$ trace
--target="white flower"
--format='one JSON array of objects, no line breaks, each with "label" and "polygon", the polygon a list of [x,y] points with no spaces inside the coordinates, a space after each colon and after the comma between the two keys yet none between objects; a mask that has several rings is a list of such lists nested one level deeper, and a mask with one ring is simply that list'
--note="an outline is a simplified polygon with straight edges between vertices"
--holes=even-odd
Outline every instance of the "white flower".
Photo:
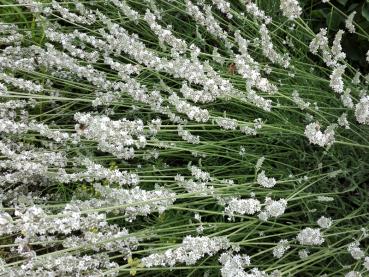
[{"label": "white flower", "polygon": [[360,272],[355,271],[352,271],[348,272],[346,275],[345,273],[345,277],[361,277],[362,276]]},{"label": "white flower", "polygon": [[317,223],[321,228],[325,229],[329,229],[331,227],[332,223],[332,219],[330,218],[328,218],[323,216],[318,219]]},{"label": "white flower", "polygon": [[262,51],[265,57],[266,57],[273,63],[279,64],[285,68],[288,68],[290,64],[290,57],[287,56],[289,55],[280,55],[274,48],[274,46],[268,30],[265,24],[262,24],[259,31],[261,36],[261,41]]},{"label": "white flower", "polygon": [[224,253],[222,253],[219,259],[219,261],[222,265],[221,272],[221,276],[224,277],[246,276],[244,271],[244,267],[249,266],[250,264],[250,258],[248,255],[244,254],[242,255],[238,254],[234,255],[228,252]]},{"label": "white flower", "polygon": [[276,182],[275,178],[269,178],[265,175],[265,171],[264,170],[260,172],[257,177],[257,183],[263,187],[267,188],[271,188],[275,186],[277,182]]},{"label": "white flower", "polygon": [[296,238],[301,245],[320,245],[324,242],[324,238],[322,236],[320,232],[320,229],[315,228],[315,229],[308,227],[300,231]]},{"label": "white flower", "polygon": [[303,260],[307,258],[309,254],[309,251],[306,249],[301,249],[303,250],[299,250],[298,254],[300,259]]},{"label": "white flower", "polygon": [[246,1],[246,8],[247,12],[257,19],[261,21],[265,24],[267,25],[268,24],[272,21],[271,17],[267,16],[263,10],[259,9],[257,5],[251,1]]},{"label": "white flower", "polygon": [[325,49],[323,50],[329,49],[328,42],[327,33],[327,29],[325,28],[321,28],[319,32],[310,43],[309,45],[309,49],[313,54],[317,54],[319,49]]},{"label": "white flower", "polygon": [[283,15],[287,17],[291,20],[293,20],[301,15],[302,11],[302,9],[300,6],[298,1],[296,0],[281,0],[280,3],[280,8],[282,11]]},{"label": "white flower", "polygon": [[224,129],[229,130],[234,130],[236,129],[238,125],[237,120],[229,118],[223,117],[218,117],[220,118],[216,118],[216,120],[215,120],[218,126]]},{"label": "white flower", "polygon": [[262,165],[265,160],[265,157],[260,157],[257,161],[256,165],[255,166],[255,171],[257,172],[261,169]]},{"label": "white flower", "polygon": [[272,199],[268,197],[266,197],[265,204],[264,202],[265,206],[264,208],[269,218],[270,217],[278,217],[284,214],[285,210],[287,207],[287,201],[284,199],[280,199],[277,201]]},{"label": "white flower", "polygon": [[210,238],[205,236],[199,237],[186,236],[183,240],[179,247],[172,249],[167,250],[162,253],[155,253],[141,259],[142,264],[146,267],[163,266],[173,266],[178,263],[184,263],[187,265],[192,265],[205,256],[205,255],[212,256],[221,250],[229,249],[230,243],[228,239],[220,237],[216,237]]},{"label": "white flower", "polygon": [[310,143],[319,145],[320,146],[329,146],[333,144],[335,140],[335,136],[334,138],[335,133],[334,131],[335,125],[330,125],[324,132],[320,131],[320,126],[318,122],[314,122],[312,123],[311,123],[306,126],[304,134],[308,138]]},{"label": "white flower", "polygon": [[91,140],[98,142],[98,148],[103,151],[111,153],[119,158],[130,159],[134,157],[134,146],[139,149],[145,147],[147,142],[144,132],[144,125],[142,120],[138,120],[130,121],[125,118],[115,121],[106,116],[96,116],[86,113],[77,113],[73,116],[78,123],[75,127],[76,131],[81,135]]},{"label": "white flower", "polygon": [[310,102],[306,102],[300,97],[298,92],[295,90],[294,92],[293,90],[292,96],[293,98],[292,99],[295,104],[297,104],[298,107],[302,110],[307,109],[310,105],[311,103]]},{"label": "white flower", "polygon": [[181,39],[179,39],[175,37],[170,29],[166,29],[157,23],[156,16],[148,10],[147,9],[144,18],[145,20],[156,35],[161,43],[165,42],[172,47],[172,50],[177,51],[175,52],[181,53],[185,52],[187,49],[187,45],[185,41]]},{"label": "white flower", "polygon": [[345,26],[348,30],[351,33],[355,33],[355,27],[353,23],[354,16],[356,15],[356,11],[353,11],[347,18],[345,21]]},{"label": "white flower", "polygon": [[276,247],[273,248],[273,256],[277,258],[281,258],[284,254],[290,247],[288,240],[284,239],[283,239],[279,241]]},{"label": "white flower", "polygon": [[201,182],[199,181],[197,182],[191,179],[187,180],[182,176],[178,173],[175,179],[178,183],[178,185],[184,188],[187,192],[192,193],[197,193],[200,195],[204,196],[213,195],[214,193],[214,187],[210,185],[208,185],[208,182]]},{"label": "white flower", "polygon": [[345,129],[350,129],[349,123],[347,119],[347,113],[343,113],[338,119],[337,121],[340,126],[345,127]]},{"label": "white flower", "polygon": [[363,250],[360,247],[360,246],[359,242],[353,242],[348,245],[347,250],[355,260],[359,260],[363,258],[364,258],[365,254]]},{"label": "white flower", "polygon": [[342,93],[344,90],[344,83],[342,77],[343,73],[344,74],[346,66],[344,65],[340,65],[335,68],[330,76],[330,86],[334,91],[338,93]]},{"label": "white flower", "polygon": [[369,256],[366,256],[364,259],[363,265],[365,268],[365,269],[369,271]]},{"label": "white flower", "polygon": [[256,199],[251,198],[247,199],[240,199],[232,198],[227,204],[226,208],[225,209],[225,213],[231,216],[233,216],[235,212],[236,213],[242,215],[246,214],[248,215],[252,215],[259,211],[260,211],[261,207],[260,201]]},{"label": "white flower", "polygon": [[195,166],[190,166],[191,175],[195,177],[195,179],[206,182],[210,180],[210,175],[209,173],[202,170],[199,167]]},{"label": "white flower", "polygon": [[351,90],[347,88],[344,93],[340,96],[342,102],[345,107],[350,108],[350,109],[354,107],[353,101],[350,94]]},{"label": "white flower", "polygon": [[230,19],[233,17],[231,13],[230,12],[230,3],[225,0],[212,0],[212,1],[216,6],[222,13],[226,14],[227,18]]},{"label": "white flower", "polygon": [[330,202],[334,201],[334,198],[333,197],[323,196],[317,196],[317,201],[322,202]]},{"label": "white flower", "polygon": [[352,78],[352,83],[356,85],[360,84],[360,82],[361,72],[359,71],[358,70],[355,74],[353,80]]},{"label": "white flower", "polygon": [[0,235],[9,234],[11,234],[14,226],[12,217],[8,213],[4,212],[0,212]]},{"label": "white flower", "polygon": [[200,137],[198,136],[193,135],[190,131],[184,129],[182,125],[179,124],[177,127],[178,134],[183,140],[188,142],[192,144],[199,144],[200,142]]},{"label": "white flower", "polygon": [[180,113],[186,114],[187,115],[189,119],[194,120],[198,122],[207,122],[209,119],[209,114],[208,110],[199,108],[188,103],[184,100],[181,100],[174,92],[168,99],[169,103],[170,103],[175,106],[176,110]]},{"label": "white flower", "polygon": [[355,115],[358,122],[364,124],[369,124],[369,96],[365,96],[360,99],[359,103],[356,104],[355,109]]},{"label": "white flower", "polygon": [[139,13],[131,8],[126,2],[127,1],[112,0],[108,0],[111,2],[120,9],[123,13],[125,15],[131,20],[137,23],[139,19]]},{"label": "white flower", "polygon": [[226,40],[227,38],[227,34],[220,26],[217,21],[212,14],[211,7],[207,5],[204,6],[205,14],[201,11],[199,7],[195,5],[190,1],[189,0],[185,0],[186,8],[187,13],[191,15],[195,20],[198,23],[204,27],[208,30],[208,32],[221,39]]}]

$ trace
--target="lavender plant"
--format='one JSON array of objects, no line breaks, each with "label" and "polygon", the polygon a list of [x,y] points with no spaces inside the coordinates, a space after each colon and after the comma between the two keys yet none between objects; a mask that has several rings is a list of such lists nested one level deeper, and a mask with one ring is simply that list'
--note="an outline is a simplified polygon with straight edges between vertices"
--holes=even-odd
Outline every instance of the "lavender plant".
[{"label": "lavender plant", "polygon": [[[6,276],[170,276],[272,277],[283,276],[369,276],[368,229],[369,117],[368,74],[348,63],[341,40],[348,33],[369,39],[369,35],[355,23],[355,12],[347,15],[346,30],[338,30],[331,42],[329,25],[315,34],[302,4],[297,0],[264,1],[226,0],[64,0],[1,0],[0,10],[0,274]],[[321,1],[334,9],[338,9],[328,1]]]}]

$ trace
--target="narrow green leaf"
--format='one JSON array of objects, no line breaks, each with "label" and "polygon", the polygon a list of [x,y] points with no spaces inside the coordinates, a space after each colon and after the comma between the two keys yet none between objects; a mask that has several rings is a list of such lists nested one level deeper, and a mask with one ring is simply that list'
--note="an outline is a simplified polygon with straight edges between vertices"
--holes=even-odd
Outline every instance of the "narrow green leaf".
[{"label": "narrow green leaf", "polygon": [[337,0],[340,4],[345,6],[348,1],[349,0]]},{"label": "narrow green leaf", "polygon": [[368,21],[369,21],[369,9],[367,4],[365,5],[363,5],[361,14],[362,14],[363,17]]}]

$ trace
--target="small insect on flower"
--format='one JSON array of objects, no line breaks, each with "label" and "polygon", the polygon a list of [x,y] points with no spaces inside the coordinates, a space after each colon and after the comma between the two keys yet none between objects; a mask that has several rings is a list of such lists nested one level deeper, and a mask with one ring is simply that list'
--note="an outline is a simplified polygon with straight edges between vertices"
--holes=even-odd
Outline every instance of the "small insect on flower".
[{"label": "small insect on flower", "polygon": [[229,63],[228,69],[228,73],[232,75],[234,75],[236,71],[237,68],[236,67],[235,63],[231,63],[230,65]]},{"label": "small insect on flower", "polygon": [[78,126],[78,130],[82,131],[82,132],[88,127],[84,124],[78,124],[77,128]]}]

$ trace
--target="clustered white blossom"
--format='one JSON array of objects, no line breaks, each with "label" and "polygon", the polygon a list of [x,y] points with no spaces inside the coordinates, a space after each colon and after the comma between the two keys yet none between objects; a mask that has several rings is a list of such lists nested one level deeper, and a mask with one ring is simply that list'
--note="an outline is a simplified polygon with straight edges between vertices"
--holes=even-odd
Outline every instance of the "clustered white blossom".
[{"label": "clustered white blossom", "polygon": [[226,15],[228,19],[232,19],[233,15],[230,12],[230,3],[225,0],[212,0],[213,4],[215,4],[215,5],[222,13],[226,14]]},{"label": "clustered white blossom", "polygon": [[296,0],[281,0],[280,3],[280,8],[284,16],[288,17],[291,20],[293,20],[297,18],[301,15],[302,11],[302,9],[300,6],[298,1]]},{"label": "clustered white blossom", "polygon": [[335,67],[330,76],[330,86],[334,91],[338,93],[342,93],[344,90],[344,83],[342,77],[343,73],[344,74],[346,67],[345,65],[340,65],[336,67]]},{"label": "clustered white blossom", "polygon": [[298,254],[300,259],[302,260],[306,259],[309,255],[310,252],[308,251],[310,250],[304,249],[300,250],[299,250]]},{"label": "clustered white blossom", "polygon": [[[53,11],[58,12],[61,16],[67,20],[75,23],[79,23],[83,24],[90,25],[96,22],[96,16],[81,3],[76,3],[75,6],[79,14],[74,13],[69,11],[69,9],[64,7],[58,3],[58,2],[54,0],[51,2]],[[46,11],[46,7],[43,12],[47,13],[50,11]]]},{"label": "clustered white blossom", "polygon": [[53,255],[48,255],[32,258],[27,262],[18,267],[8,267],[0,268],[0,273],[6,274],[6,276],[69,276],[76,275],[74,276],[96,277],[104,275],[112,277],[114,276],[118,276],[118,271],[113,270],[106,275],[104,274],[107,270],[116,269],[119,265],[115,262],[110,262],[108,254],[83,255],[79,256],[77,255],[66,254],[57,256]]},{"label": "clustered white blossom", "polygon": [[247,84],[250,88],[255,87],[260,90],[266,92],[273,93],[277,91],[276,86],[270,83],[267,78],[262,77],[260,71],[260,65],[252,58],[248,52],[248,46],[249,42],[242,37],[239,30],[235,32],[235,38],[238,44],[241,55],[235,55],[235,64],[237,72],[244,78],[247,80]]},{"label": "clustered white blossom", "polygon": [[255,167],[255,171],[258,172],[261,168],[265,160],[265,157],[260,157],[257,161]]},{"label": "clustered white blossom", "polygon": [[131,21],[138,22],[139,18],[139,13],[131,8],[124,0],[108,0],[121,10],[125,16],[126,15]]},{"label": "clustered white blossom", "polygon": [[351,271],[347,273],[346,272],[345,277],[362,277],[362,274],[360,272],[356,271]]},{"label": "clustered white blossom", "polygon": [[332,197],[327,196],[323,196],[319,195],[321,196],[317,196],[317,201],[322,202],[330,202],[334,201],[334,198]]},{"label": "clustered white blossom", "polygon": [[73,235],[66,238],[63,242],[63,246],[66,248],[79,248],[87,250],[91,249],[96,252],[104,250],[115,252],[119,252],[123,254],[127,257],[131,255],[131,251],[136,250],[139,243],[139,240],[135,237],[130,235],[127,229],[123,228],[119,228],[117,225],[111,224],[107,224],[104,226],[99,226],[100,231],[97,228],[89,230],[85,230],[81,235],[77,236]]},{"label": "clustered white blossom", "polygon": [[352,79],[352,84],[359,85],[361,81],[360,82],[361,72],[359,71],[357,71]]},{"label": "clustered white blossom", "polygon": [[238,128],[238,124],[237,120],[225,117],[219,117],[215,119],[215,120],[218,126],[224,129],[229,130],[236,130],[237,126]]},{"label": "clustered white blossom", "polygon": [[105,222],[106,218],[104,214],[99,215],[95,213],[86,214],[86,215],[81,214],[81,210],[75,205],[71,204],[67,204],[63,210],[56,215],[47,214],[45,210],[40,207],[36,206],[29,207],[24,210],[16,210],[15,214],[20,220],[8,222],[11,224],[12,228],[11,232],[21,232],[25,238],[30,238],[41,235],[50,234],[63,234],[67,235],[74,231],[82,230],[86,230],[93,227],[98,226],[101,222]]},{"label": "clustered white blossom", "polygon": [[202,109],[196,106],[190,104],[184,100],[181,100],[174,92],[168,99],[169,103],[175,106],[176,110],[180,113],[186,114],[190,120],[194,120],[197,122],[207,122],[209,119],[209,113],[206,109]]},{"label": "clustered white blossom", "polygon": [[175,193],[161,187],[157,187],[153,190],[150,191],[141,189],[138,186],[131,189],[125,189],[105,187],[97,183],[94,187],[100,196],[98,199],[92,199],[88,201],[78,202],[78,203],[83,209],[102,208],[105,210],[115,210],[123,213],[127,221],[133,221],[138,216],[147,216],[147,215],[155,212],[162,213],[170,207],[176,201],[176,195]]},{"label": "clustered white blossom", "polygon": [[[23,131],[31,131],[39,133],[40,135],[48,138],[51,139],[57,143],[61,143],[69,141],[74,144],[78,144],[80,139],[78,135],[79,134],[72,134],[53,129],[51,129],[48,125],[34,121],[30,121],[29,124],[24,127],[26,129]],[[15,123],[14,121],[14,127],[18,125],[21,130],[24,123]]]},{"label": "clustered white blossom", "polygon": [[95,163],[87,158],[84,158],[80,163],[87,168],[86,170],[75,173],[67,173],[63,168],[59,169],[55,178],[63,183],[69,183],[81,181],[96,182],[100,181],[105,180],[110,184],[118,183],[121,186],[130,185],[134,186],[139,184],[139,176],[134,173],[130,173],[126,171],[121,171],[117,169],[112,170]]},{"label": "clustered white blossom", "polygon": [[225,208],[225,214],[226,214],[231,218],[233,218],[234,214],[245,215],[252,215],[260,211],[261,209],[261,204],[259,200],[251,198],[247,199],[242,199],[232,198],[231,200],[227,202],[227,204]]},{"label": "clustered white blossom", "polygon": [[266,197],[264,204],[263,210],[260,212],[258,216],[261,221],[266,221],[270,218],[276,218],[281,216],[284,214],[287,207],[287,200],[284,199],[274,200],[269,197]]},{"label": "clustered white blossom", "polygon": [[263,169],[257,176],[257,183],[263,187],[267,188],[271,188],[275,186],[277,182],[276,182],[275,178],[269,178],[265,175],[265,171]]},{"label": "clustered white blossom", "polygon": [[313,229],[315,228],[306,227],[306,228],[300,231],[296,238],[298,242],[302,245],[320,245],[325,241],[321,234],[320,229],[317,228]]},{"label": "clustered white blossom", "polygon": [[259,8],[254,2],[250,1],[246,1],[246,11],[254,17],[263,22],[267,25],[268,24],[272,21],[271,17],[267,16],[263,10],[259,9]]},{"label": "clustered white blossom", "polygon": [[194,18],[196,22],[205,27],[208,31],[210,33],[216,37],[225,40],[227,39],[227,34],[221,27],[212,14],[211,7],[211,6],[206,5],[204,6],[205,14],[201,11],[199,7],[195,5],[189,0],[185,0],[186,8],[187,13],[191,15]]},{"label": "clustered white blossom", "polygon": [[254,120],[253,127],[250,127],[244,124],[240,126],[240,131],[245,134],[251,136],[249,135],[256,136],[258,134],[258,130],[260,130],[263,126],[264,123],[263,122],[261,118],[258,118]]},{"label": "clustered white blossom", "polygon": [[288,249],[290,248],[289,241],[285,239],[283,239],[278,242],[278,243],[273,249],[273,256],[277,258],[281,258]]},{"label": "clustered white blossom", "polygon": [[320,129],[320,125],[318,122],[314,122],[307,125],[304,132],[305,136],[309,139],[310,143],[315,144],[316,144],[322,147],[325,146],[329,146],[333,144],[335,140],[334,134],[335,135],[334,129],[335,127],[334,125],[328,126],[326,130],[323,133]]},{"label": "clustered white blossom", "polygon": [[345,21],[345,26],[350,33],[355,33],[355,27],[353,23],[354,16],[356,15],[356,11],[353,11],[347,18]]},{"label": "clustered white blossom", "polygon": [[354,104],[352,99],[350,93],[351,92],[349,88],[348,88],[343,92],[345,93],[341,94],[341,98],[340,96],[342,102],[345,107],[350,108],[350,109],[354,107]]},{"label": "clustered white blossom", "polygon": [[365,257],[365,253],[360,247],[360,243],[356,241],[351,243],[350,243],[347,248],[347,250],[355,260],[359,260]]},{"label": "clustered white blossom", "polygon": [[210,180],[211,180],[210,174],[207,172],[200,169],[199,167],[193,165],[189,167],[191,172],[191,175],[194,176],[195,179],[200,180],[206,182]]},{"label": "clustered white blossom", "polygon": [[165,266],[173,266],[178,263],[184,263],[187,265],[192,265],[205,256],[212,256],[221,250],[225,250],[231,247],[229,240],[225,238],[221,237],[214,237],[212,238],[204,236],[202,237],[198,237],[186,236],[183,240],[179,247],[172,249],[167,250],[162,253],[155,253],[141,259],[141,263],[146,267]]},{"label": "clustered white blossom", "polygon": [[21,44],[22,41],[24,37],[24,35],[19,32],[19,29],[17,25],[13,24],[4,24],[4,23],[0,21],[0,36],[1,34],[0,41],[0,45],[10,45],[14,44],[17,45]]},{"label": "clustered white blossom", "polygon": [[292,94],[292,99],[295,104],[302,110],[304,110],[308,108],[309,108],[309,107],[311,103],[309,102],[305,102],[300,96],[299,94],[295,89]]},{"label": "clustered white blossom", "polygon": [[200,137],[198,136],[193,135],[189,130],[185,130],[182,125],[178,125],[177,130],[178,130],[178,134],[183,140],[193,144],[199,144],[200,142]]},{"label": "clustered white blossom", "polygon": [[349,123],[347,117],[347,113],[342,113],[342,114],[338,119],[337,121],[338,125],[339,125],[345,128],[346,129],[350,129]]},{"label": "clustered white blossom", "polygon": [[46,37],[51,41],[58,42],[62,44],[63,49],[67,50],[72,57],[76,57],[87,61],[92,63],[97,61],[99,58],[99,53],[96,51],[89,52],[84,50],[77,47],[73,44],[73,36],[59,32],[56,31],[51,28],[46,28],[45,33]]},{"label": "clustered white blossom", "polygon": [[116,121],[111,120],[108,116],[95,116],[88,114],[77,113],[73,116],[78,123],[75,128],[80,135],[97,142],[99,150],[111,153],[119,158],[130,159],[134,157],[135,149],[131,146],[134,146],[139,149],[145,147],[147,142],[144,132],[144,125],[142,120],[137,120],[131,121],[124,118]]},{"label": "clustered white blossom", "polygon": [[327,66],[333,67],[333,71],[330,77],[330,87],[336,92],[341,94],[344,90],[344,85],[342,77],[344,73],[346,66],[338,62],[345,60],[346,54],[342,52],[341,42],[344,31],[340,30],[337,32],[331,48],[329,47],[327,35],[327,29],[322,28],[316,36],[311,42],[309,46],[311,53],[317,54],[320,49],[323,55],[323,59]]},{"label": "clustered white blossom", "polygon": [[11,76],[8,74],[1,72],[0,73],[0,80],[1,80],[7,84],[9,84],[24,91],[26,91],[32,93],[38,93],[42,91],[43,91],[43,89],[42,85],[34,83],[34,82],[27,80],[26,80],[22,78],[18,78]]},{"label": "clustered white blossom", "polygon": [[331,227],[332,223],[333,223],[331,218],[322,216],[318,219],[317,223],[321,228],[325,229],[329,229]]},{"label": "clustered white blossom", "polygon": [[184,82],[180,90],[181,93],[185,99],[190,100],[196,103],[198,102],[203,103],[211,102],[215,99],[214,95],[209,92],[204,90],[202,91],[196,90],[190,87],[187,82]]},{"label": "clustered white blossom", "polygon": [[230,252],[225,252],[220,255],[219,261],[222,265],[221,272],[221,277],[247,276],[244,270],[245,267],[250,265],[251,261],[251,259],[248,255],[244,254],[233,254]]},{"label": "clustered white blossom", "polygon": [[364,259],[363,265],[365,268],[365,269],[369,271],[369,256],[366,256]]},{"label": "clustered white blossom", "polygon": [[274,48],[269,32],[265,24],[262,24],[260,27],[261,43],[262,51],[265,57],[266,57],[273,63],[279,64],[285,68],[288,68],[290,64],[290,58],[286,55],[282,55],[278,53],[277,52]]},{"label": "clustered white blossom", "polygon": [[145,20],[156,35],[161,43],[166,43],[171,46],[173,50],[179,53],[183,53],[186,52],[188,46],[184,40],[176,38],[172,33],[171,29],[166,29],[164,28],[156,22],[156,16],[148,10],[147,10],[144,17]]},{"label": "clustered white blossom", "polygon": [[214,194],[214,187],[210,185],[209,186],[207,181],[203,182],[198,181],[198,182],[195,181],[191,179],[186,180],[184,177],[179,174],[177,174],[176,178],[175,176],[175,181],[177,181],[179,186],[184,188],[187,192],[192,193],[196,193],[202,196],[205,196]]},{"label": "clustered white blossom", "polygon": [[320,50],[323,56],[323,60],[327,65],[327,66],[335,68],[335,67],[340,66],[339,62],[343,61],[346,56],[342,51],[341,42],[342,36],[345,32],[343,30],[339,30],[336,34],[331,48],[329,47],[329,43],[327,35],[327,29],[321,28],[319,32],[310,43],[309,46],[310,51],[314,54],[318,54],[318,50]]},{"label": "clustered white blossom", "polygon": [[360,99],[359,103],[356,104],[355,109],[355,115],[358,122],[362,124],[368,124],[369,126],[369,96],[365,96]]}]

